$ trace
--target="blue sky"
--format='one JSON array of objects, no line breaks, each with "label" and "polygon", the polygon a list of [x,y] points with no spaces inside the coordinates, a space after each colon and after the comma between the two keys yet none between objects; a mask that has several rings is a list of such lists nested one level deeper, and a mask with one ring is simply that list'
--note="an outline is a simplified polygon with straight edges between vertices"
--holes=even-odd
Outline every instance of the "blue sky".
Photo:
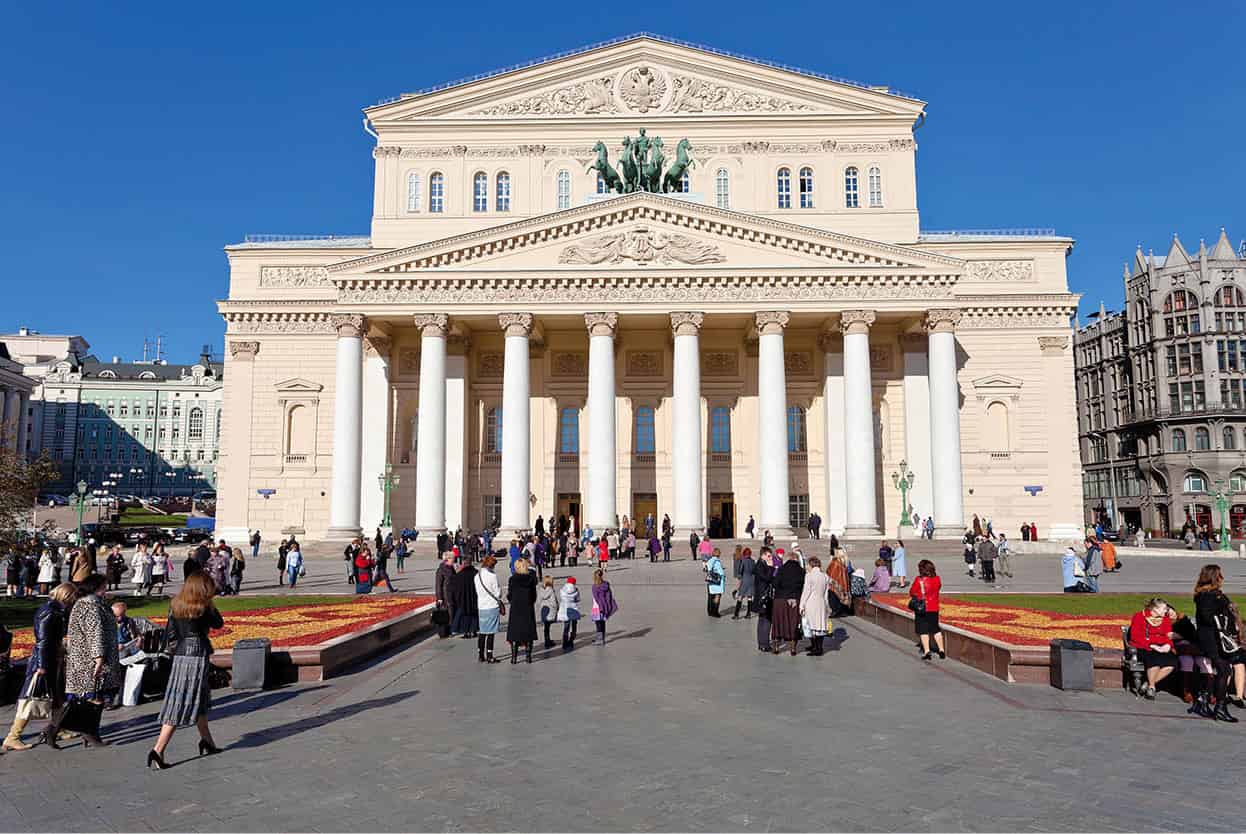
[{"label": "blue sky", "polygon": [[250,233],[367,233],[371,204],[371,139],[360,128],[360,108],[392,95],[644,29],[873,84],[884,83],[928,101],[929,118],[918,134],[919,203],[924,228],[1052,227],[1078,240],[1068,263],[1071,287],[1084,295],[1083,312],[1120,302],[1122,266],[1138,244],[1164,252],[1174,231],[1191,250],[1226,226],[1234,244],[1246,236],[1246,72],[1242,60],[1246,5],[1239,2],[949,2],[682,2],[669,4],[325,3],[121,4],[10,4],[0,19],[7,36],[0,57],[6,115],[0,135],[0,227],[7,260],[0,328],[83,333],[99,355],[139,358],[144,335],[164,334],[170,360],[191,360],[205,342],[220,350],[223,326],[213,304],[227,292],[227,264],[221,247]]}]

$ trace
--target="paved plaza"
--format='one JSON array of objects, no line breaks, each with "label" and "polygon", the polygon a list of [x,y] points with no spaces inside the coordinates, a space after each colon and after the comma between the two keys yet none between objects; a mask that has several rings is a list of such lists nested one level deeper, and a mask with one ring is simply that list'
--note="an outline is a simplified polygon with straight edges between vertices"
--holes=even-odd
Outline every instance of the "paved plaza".
[{"label": "paved plaza", "polygon": [[[687,559],[672,564],[620,563],[609,572],[621,607],[602,649],[583,632],[574,652],[538,651],[533,664],[481,666],[472,641],[425,639],[335,680],[260,693],[217,692],[212,721],[222,756],[195,760],[193,730],[180,732],[170,748],[171,771],[147,773],[142,763],[156,733],[157,704],[106,713],[107,749],[36,750],[0,757],[0,819],[7,830],[838,830],[1209,830],[1241,828],[1241,810],[1224,765],[1241,753],[1244,727],[1191,719],[1171,697],[1144,703],[1120,691],[1073,694],[1042,687],[1005,684],[952,661],[922,663],[909,641],[852,619],[840,621],[824,658],[761,655],[753,646],[754,622],[707,619],[699,569]],[[1179,558],[1132,561],[1113,581],[1180,563],[1182,588],[1197,562]],[[432,561],[425,558],[407,581],[421,591]],[[1243,570],[1230,563],[1230,586],[1240,587]],[[965,584],[944,569],[952,587]]]}]

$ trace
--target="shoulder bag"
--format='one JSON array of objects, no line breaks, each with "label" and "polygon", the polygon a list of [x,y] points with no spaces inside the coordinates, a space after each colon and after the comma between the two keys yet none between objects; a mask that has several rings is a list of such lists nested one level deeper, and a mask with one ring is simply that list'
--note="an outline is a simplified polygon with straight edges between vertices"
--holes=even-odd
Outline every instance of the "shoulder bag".
[{"label": "shoulder bag", "polygon": [[52,715],[52,701],[46,675],[41,675],[33,681],[29,692],[23,696],[15,716],[17,719],[34,720],[50,719]]},{"label": "shoulder bag", "polygon": [[921,596],[910,596],[908,603],[908,608],[915,614],[925,614],[927,610],[924,595],[924,584],[919,580],[915,583],[921,592]]},{"label": "shoulder bag", "polygon": [[494,601],[498,603],[500,615],[506,615],[506,606],[504,602],[488,588],[484,581],[480,580],[480,586]]}]

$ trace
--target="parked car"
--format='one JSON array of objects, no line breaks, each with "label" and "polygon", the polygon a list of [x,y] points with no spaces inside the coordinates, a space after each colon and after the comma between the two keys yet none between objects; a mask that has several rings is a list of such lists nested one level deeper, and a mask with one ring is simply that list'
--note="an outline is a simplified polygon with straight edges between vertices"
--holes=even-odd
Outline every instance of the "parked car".
[{"label": "parked car", "polygon": [[58,494],[48,493],[39,496],[38,503],[49,507],[62,506],[68,506],[70,502],[68,497]]},{"label": "parked car", "polygon": [[210,541],[212,538],[212,530],[203,528],[180,527],[172,530],[173,540],[179,543],[188,543],[192,544],[204,541]]}]

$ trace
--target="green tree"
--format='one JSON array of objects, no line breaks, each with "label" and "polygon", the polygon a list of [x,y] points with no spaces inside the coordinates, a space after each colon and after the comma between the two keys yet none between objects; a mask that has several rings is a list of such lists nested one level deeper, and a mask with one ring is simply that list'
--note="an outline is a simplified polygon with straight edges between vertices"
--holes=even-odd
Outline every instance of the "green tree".
[{"label": "green tree", "polygon": [[55,480],[59,475],[58,467],[44,454],[31,462],[9,445],[0,447],[0,550],[7,550],[29,537],[31,523],[36,499],[43,486]]}]

